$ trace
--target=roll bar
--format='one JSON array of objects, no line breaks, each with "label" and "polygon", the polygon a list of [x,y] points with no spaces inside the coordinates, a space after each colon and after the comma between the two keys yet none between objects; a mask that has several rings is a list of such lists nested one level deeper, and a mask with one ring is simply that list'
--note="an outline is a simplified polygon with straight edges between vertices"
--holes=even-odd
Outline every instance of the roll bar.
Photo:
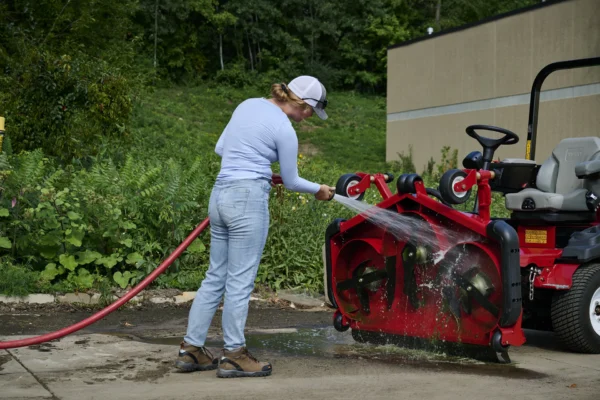
[{"label": "roll bar", "polygon": [[531,92],[529,113],[528,126],[526,149],[526,154],[525,158],[529,160],[534,160],[535,156],[536,141],[538,120],[540,93],[542,85],[545,79],[552,73],[559,70],[596,66],[600,65],[600,57],[589,58],[572,60],[557,62],[549,64],[539,71],[533,83]]}]

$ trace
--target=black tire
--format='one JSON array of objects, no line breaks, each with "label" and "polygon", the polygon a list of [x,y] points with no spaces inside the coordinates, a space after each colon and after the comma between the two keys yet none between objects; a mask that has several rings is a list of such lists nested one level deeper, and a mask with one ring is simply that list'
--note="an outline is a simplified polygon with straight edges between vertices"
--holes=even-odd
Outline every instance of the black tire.
[{"label": "black tire", "polygon": [[503,345],[502,342],[502,336],[501,332],[498,330],[492,335],[491,345],[494,351],[499,352],[504,352],[508,350],[510,346]]},{"label": "black tire", "polygon": [[346,197],[355,199],[360,201],[364,198],[365,192],[364,192],[357,196],[350,196],[348,193],[348,189],[352,186],[359,183],[361,179],[358,175],[354,174],[343,174],[338,180],[336,184],[336,194]]},{"label": "black tire", "polygon": [[397,191],[399,194],[403,194],[407,192],[404,191],[405,186],[405,182],[408,175],[409,174],[401,174],[398,178],[397,182],[396,180]]},{"label": "black tire", "polygon": [[343,318],[342,314],[338,311],[334,314],[333,324],[334,328],[339,332],[343,332],[347,331],[350,327],[349,325],[344,325],[343,322]]},{"label": "black tire", "polygon": [[453,186],[457,181],[464,179],[467,175],[464,171],[458,169],[454,169],[448,171],[444,173],[440,181],[439,187],[439,191],[441,196],[447,203],[452,204],[460,204],[464,203],[470,199],[472,188],[467,191],[458,193],[454,191]]},{"label": "black tire", "polygon": [[554,331],[560,340],[571,350],[578,353],[600,354],[600,334],[595,331],[592,325],[592,317],[590,310],[593,295],[600,290],[600,264],[595,263],[581,266],[576,270],[573,276],[573,283],[571,289],[565,292],[556,292],[553,297],[551,308],[551,318]]},{"label": "black tire", "polygon": [[423,180],[418,174],[414,173],[408,174],[403,174],[398,178],[397,183],[397,190],[399,194],[411,193],[412,194],[416,193],[415,182]]}]

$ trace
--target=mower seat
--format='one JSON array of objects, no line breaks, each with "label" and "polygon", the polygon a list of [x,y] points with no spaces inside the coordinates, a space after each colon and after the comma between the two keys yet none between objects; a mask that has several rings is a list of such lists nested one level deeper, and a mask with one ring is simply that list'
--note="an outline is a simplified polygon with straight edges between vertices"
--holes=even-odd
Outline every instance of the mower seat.
[{"label": "mower seat", "polygon": [[534,212],[538,211],[551,212],[593,212],[597,206],[600,189],[600,137],[581,137],[564,139],[557,145],[548,159],[541,165],[536,178],[536,188],[528,188],[515,193],[505,194],[505,204],[507,209],[520,212]]}]

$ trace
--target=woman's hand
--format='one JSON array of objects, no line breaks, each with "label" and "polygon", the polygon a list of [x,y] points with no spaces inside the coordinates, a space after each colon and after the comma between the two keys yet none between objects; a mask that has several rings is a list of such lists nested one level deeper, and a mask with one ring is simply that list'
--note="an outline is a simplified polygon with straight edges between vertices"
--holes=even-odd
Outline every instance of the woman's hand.
[{"label": "woman's hand", "polygon": [[335,188],[327,185],[320,185],[320,187],[319,191],[315,194],[315,198],[318,200],[324,201],[328,201],[332,199],[335,194]]},{"label": "woman's hand", "polygon": [[283,184],[283,181],[280,175],[281,174],[277,174],[273,173],[272,175],[271,182],[271,186],[274,187],[277,185]]}]

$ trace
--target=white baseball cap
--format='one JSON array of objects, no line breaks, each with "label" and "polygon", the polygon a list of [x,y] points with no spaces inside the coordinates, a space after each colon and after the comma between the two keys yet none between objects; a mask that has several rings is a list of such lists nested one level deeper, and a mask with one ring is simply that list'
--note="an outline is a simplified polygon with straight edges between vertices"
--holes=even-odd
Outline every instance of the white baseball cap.
[{"label": "white baseball cap", "polygon": [[311,76],[299,76],[291,81],[287,86],[293,93],[312,107],[314,111],[322,120],[326,120],[328,116],[324,109],[326,108],[327,104],[325,87],[321,84],[319,80]]}]

